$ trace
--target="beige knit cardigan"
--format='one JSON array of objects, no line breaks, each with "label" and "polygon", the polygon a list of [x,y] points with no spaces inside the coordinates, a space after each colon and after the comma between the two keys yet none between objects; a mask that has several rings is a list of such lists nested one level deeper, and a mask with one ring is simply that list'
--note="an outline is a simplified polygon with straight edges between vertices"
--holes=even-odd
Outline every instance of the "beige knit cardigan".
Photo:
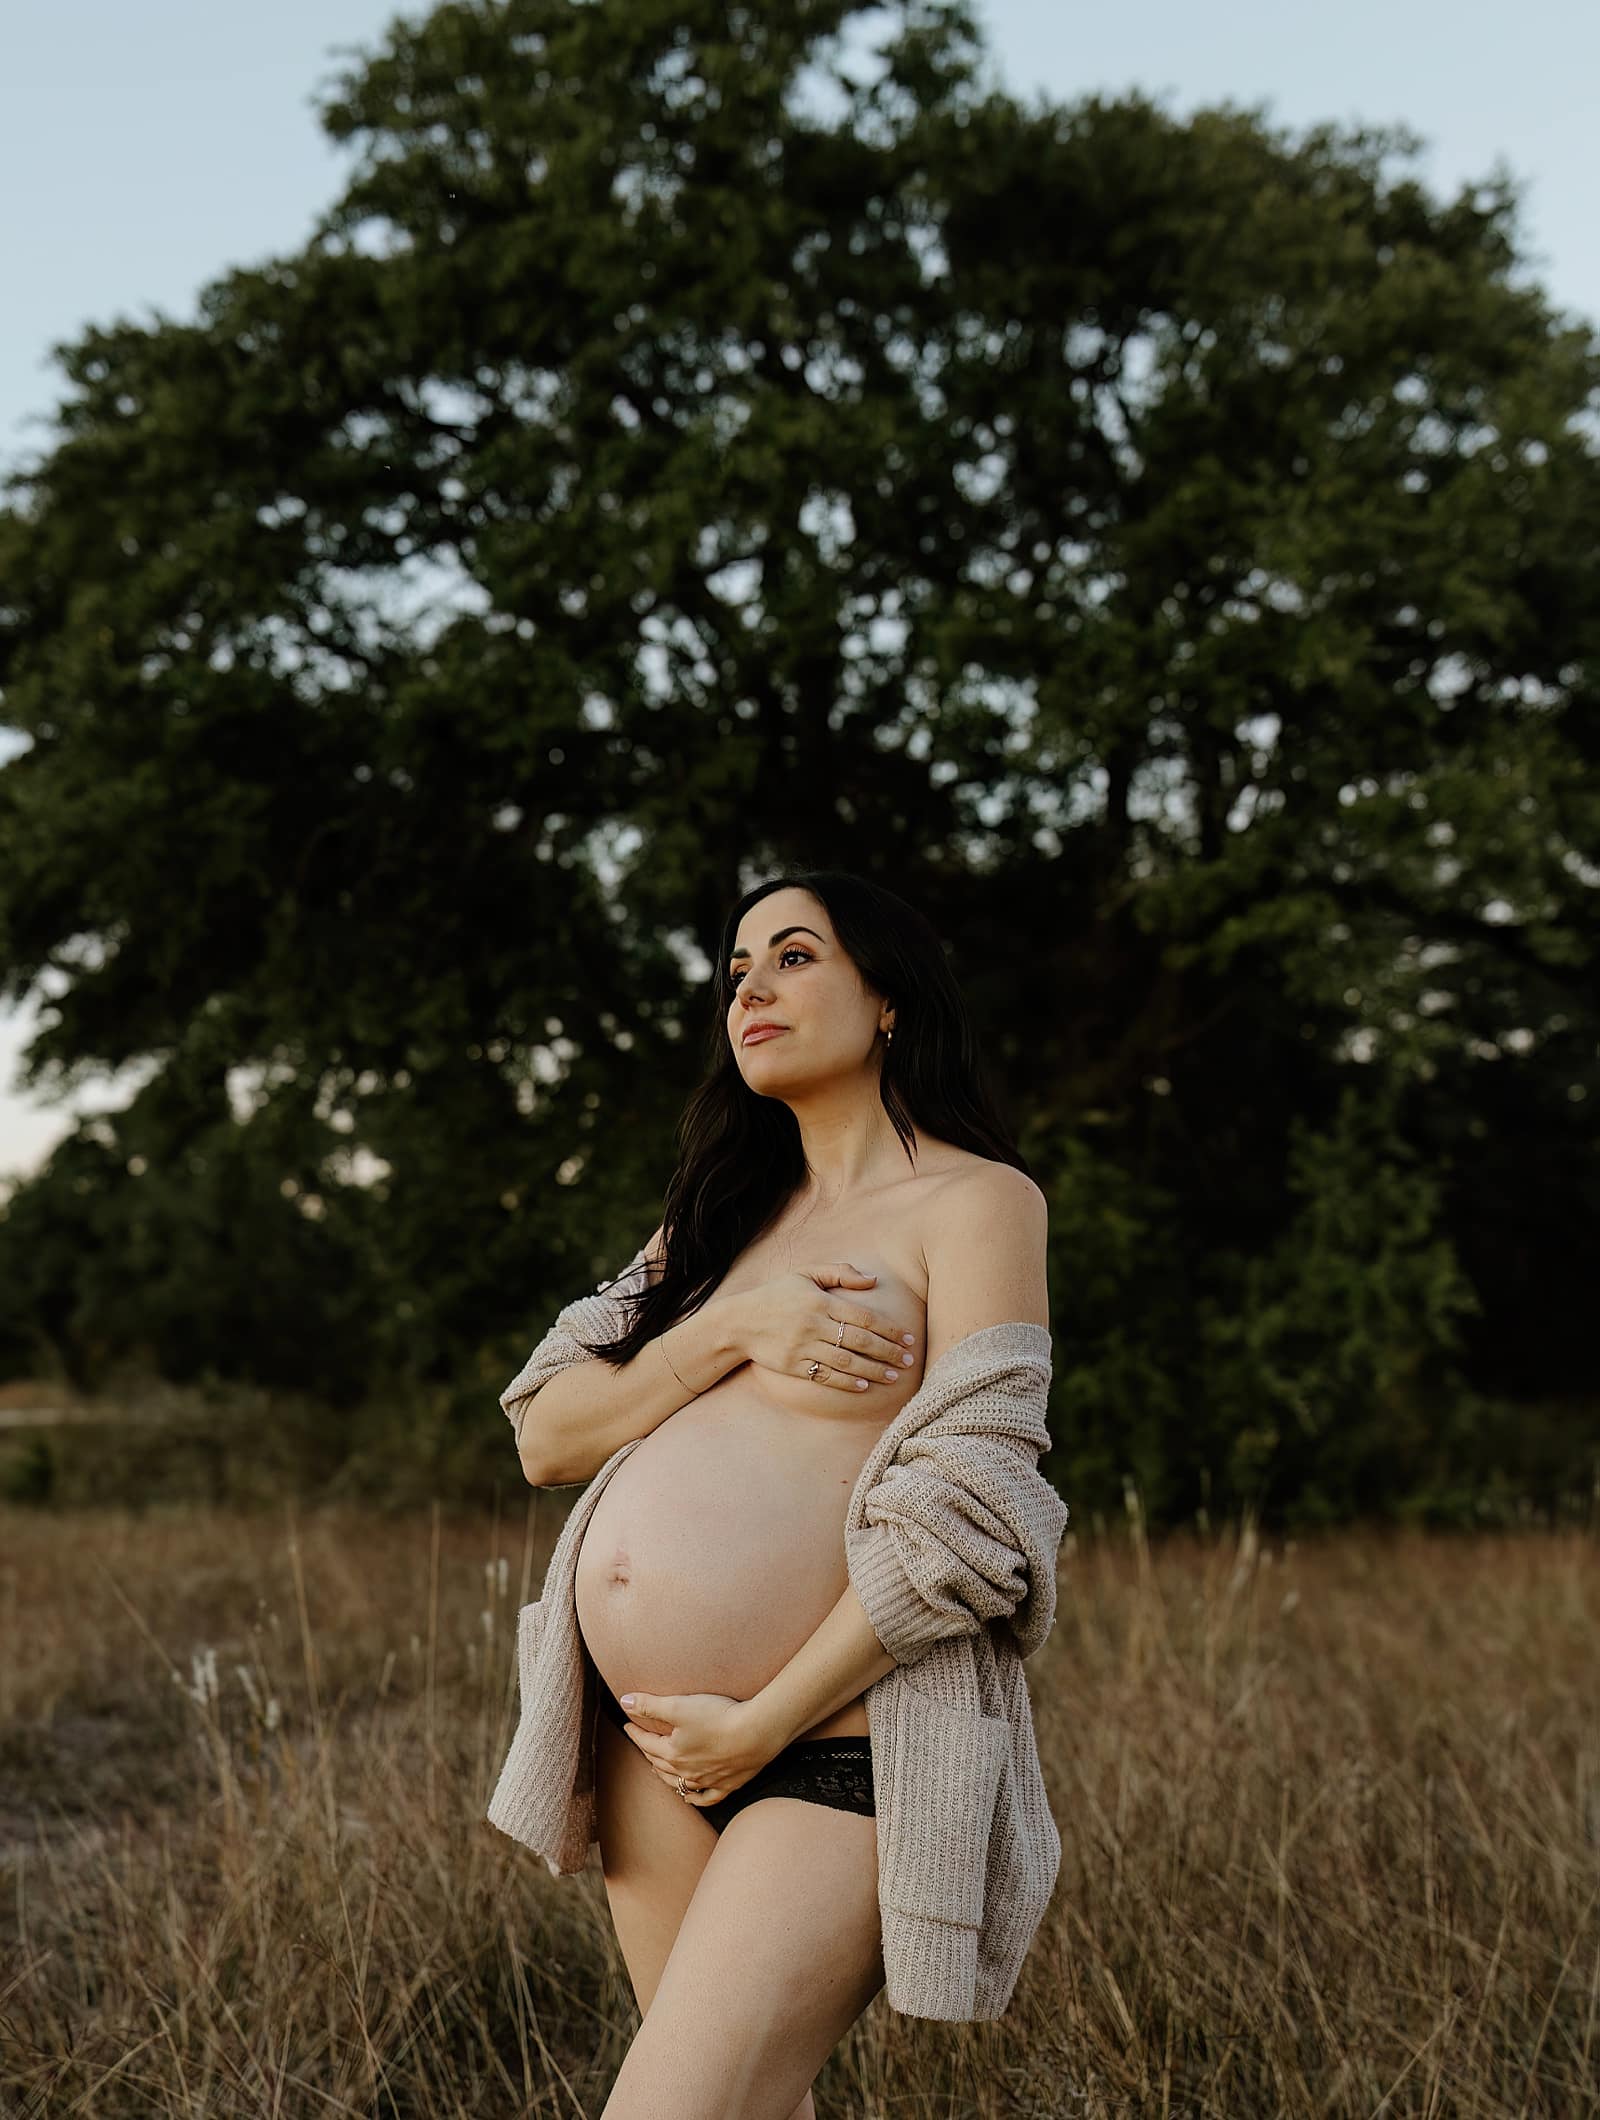
[{"label": "beige knit cardigan", "polygon": [[[1055,1621],[1057,1556],[1069,1509],[1036,1466],[1049,1441],[1044,1412],[1052,1367],[1049,1331],[1034,1322],[1009,1320],[972,1331],[928,1364],[921,1384],[866,1457],[848,1502],[843,1531],[848,1575],[894,1667],[865,1692],[877,1820],[878,1884],[887,2003],[900,2013],[955,2022],[1001,2016],[1059,1875],[1061,1843],[1043,1784],[1022,1660],[1041,1647]],[[519,1722],[486,1814],[494,1825],[541,1856],[553,1876],[582,1870],[595,1837],[594,1731],[599,1679],[577,1625],[573,1588],[579,1550],[592,1510],[614,1471],[643,1438],[631,1439],[608,1458],[572,1507],[547,1568],[540,1598],[518,1613]],[[646,1284],[643,1248],[618,1277],[565,1307],[500,1400],[519,1437],[527,1403],[545,1380],[586,1355],[577,1340],[605,1343],[621,1334],[629,1307],[619,1299]]]}]

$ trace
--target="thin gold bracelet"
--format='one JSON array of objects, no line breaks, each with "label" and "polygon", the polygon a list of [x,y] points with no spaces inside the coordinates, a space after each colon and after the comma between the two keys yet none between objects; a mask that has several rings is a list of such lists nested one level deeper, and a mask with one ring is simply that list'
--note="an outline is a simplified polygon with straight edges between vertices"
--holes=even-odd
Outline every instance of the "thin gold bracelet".
[{"label": "thin gold bracelet", "polygon": [[665,1332],[660,1337],[658,1343],[669,1368],[682,1389],[686,1392],[689,1388],[676,1370],[667,1351],[665,1343]]}]

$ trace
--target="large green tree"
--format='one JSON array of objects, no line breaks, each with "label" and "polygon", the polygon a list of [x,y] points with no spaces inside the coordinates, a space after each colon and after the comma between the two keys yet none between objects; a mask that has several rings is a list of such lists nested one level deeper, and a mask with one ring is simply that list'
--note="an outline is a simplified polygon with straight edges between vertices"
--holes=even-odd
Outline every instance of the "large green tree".
[{"label": "large green tree", "polygon": [[472,1405],[557,1297],[627,1255],[658,1205],[677,1105],[697,1069],[703,957],[736,890],[790,858],[844,862],[894,881],[944,931],[1053,1213],[1061,1484],[1099,1506],[1133,1473],[1163,1512],[1244,1493],[1329,1511],[1440,1493],[1509,1445],[1499,1400],[1593,1389],[1579,1262],[1600,1221],[1596,1173],[1596,346],[1528,278],[1504,186],[1430,197],[1401,138],[1324,129],[1295,139],[1235,110],[1180,121],[1142,99],[1025,108],[993,81],[960,7],[904,0],[876,54],[852,44],[846,0],[474,0],[395,27],[326,94],[322,122],[352,153],[345,191],[300,253],[209,286],[193,320],[111,324],[66,346],[58,435],[0,516],[0,685],[31,747],[0,775],[0,968],[10,997],[53,981],[32,1080],[142,1063],[148,1086],[52,1158],[0,1224],[0,1324],[18,1361],[45,1346],[87,1375],[110,1338],[181,1374],[207,1367],[358,1393],[362,1380],[471,1374]]}]

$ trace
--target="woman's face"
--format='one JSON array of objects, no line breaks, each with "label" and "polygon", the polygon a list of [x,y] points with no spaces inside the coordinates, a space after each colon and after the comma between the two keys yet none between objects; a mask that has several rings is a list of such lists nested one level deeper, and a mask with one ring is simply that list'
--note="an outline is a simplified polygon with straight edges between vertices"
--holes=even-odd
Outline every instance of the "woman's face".
[{"label": "woman's face", "polygon": [[[728,1034],[744,1079],[759,1094],[782,1095],[790,1088],[860,1071],[881,1044],[880,1025],[893,1024],[893,1011],[867,990],[856,968],[836,940],[824,908],[812,894],[795,886],[767,893],[744,912],[725,973],[733,987],[727,1010]],[[783,1026],[775,1033],[745,1044],[745,1031],[757,1022]]]}]

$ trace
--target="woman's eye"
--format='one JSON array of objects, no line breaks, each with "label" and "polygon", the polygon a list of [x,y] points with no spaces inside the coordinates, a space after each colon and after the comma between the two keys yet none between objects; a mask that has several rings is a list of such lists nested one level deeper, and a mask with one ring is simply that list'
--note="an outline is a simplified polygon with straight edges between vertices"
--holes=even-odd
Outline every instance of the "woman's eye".
[{"label": "woman's eye", "polygon": [[[789,945],[780,954],[779,960],[780,967],[790,955],[796,955],[802,963],[811,961],[808,952],[797,946]],[[737,988],[743,973],[730,973],[730,987]]]}]

